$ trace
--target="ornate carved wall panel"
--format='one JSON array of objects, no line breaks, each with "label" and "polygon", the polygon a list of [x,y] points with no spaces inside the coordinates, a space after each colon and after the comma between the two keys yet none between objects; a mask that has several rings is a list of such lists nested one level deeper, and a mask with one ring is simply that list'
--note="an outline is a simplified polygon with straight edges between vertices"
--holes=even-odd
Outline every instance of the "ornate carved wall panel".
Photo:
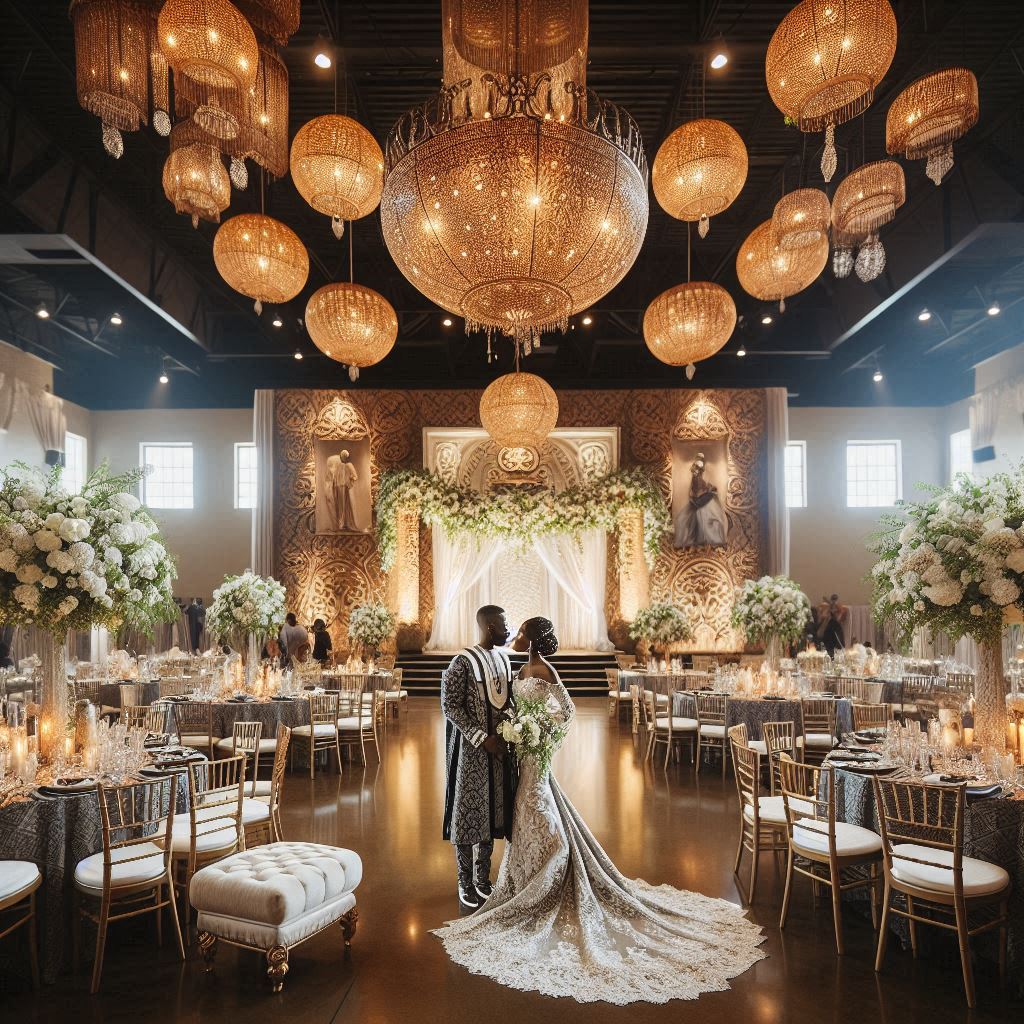
[{"label": "ornate carved wall panel", "polygon": [[[480,391],[282,390],[275,395],[275,533],[278,576],[287,588],[290,607],[307,623],[319,614],[327,619],[336,649],[347,649],[347,624],[350,608],[373,598],[385,599],[389,589],[380,568],[372,535],[314,535],[314,440],[370,439],[373,496],[382,471],[392,468],[421,468],[424,463],[423,428],[477,428]],[[560,391],[559,428],[619,428],[618,462],[622,468],[644,464],[659,482],[667,502],[671,500],[672,439],[725,439],[729,479],[723,502],[730,526],[725,548],[673,549],[667,535],[650,578],[650,597],[695,604],[700,608],[697,638],[688,648],[706,650],[734,650],[738,644],[728,625],[732,586],[763,571],[766,523],[764,426],[765,404],[762,390],[667,390]],[[434,451],[434,465],[451,479],[468,483],[474,476],[472,453],[457,445],[450,450],[439,445]],[[420,611],[424,632],[433,600],[430,530],[422,529],[420,541]],[[582,464],[598,473],[608,451],[578,451],[576,461],[549,452],[551,479],[560,479]],[[609,546],[607,610],[612,638],[622,643],[624,626],[614,618],[619,603],[614,539]]]}]

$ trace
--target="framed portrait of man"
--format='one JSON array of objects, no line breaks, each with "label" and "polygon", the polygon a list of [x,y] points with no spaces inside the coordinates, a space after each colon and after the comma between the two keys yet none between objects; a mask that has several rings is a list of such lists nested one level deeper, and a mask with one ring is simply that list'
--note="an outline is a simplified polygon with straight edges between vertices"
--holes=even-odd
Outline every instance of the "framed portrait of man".
[{"label": "framed portrait of man", "polygon": [[372,531],[372,518],[369,440],[319,440],[315,440],[315,528],[317,534],[366,533]]},{"label": "framed portrait of man", "polygon": [[673,496],[672,511],[674,531],[673,546],[677,548],[710,547],[724,547],[728,541],[729,525],[725,506],[728,482],[726,443],[724,439],[710,440],[673,440]]}]

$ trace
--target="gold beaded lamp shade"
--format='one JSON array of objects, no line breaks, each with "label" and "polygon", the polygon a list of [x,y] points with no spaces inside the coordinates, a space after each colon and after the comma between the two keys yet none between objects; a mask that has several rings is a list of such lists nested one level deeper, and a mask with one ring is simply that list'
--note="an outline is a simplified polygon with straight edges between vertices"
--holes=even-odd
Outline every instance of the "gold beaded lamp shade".
[{"label": "gold beaded lamp shade", "polygon": [[765,63],[766,83],[772,99],[783,114],[804,132],[826,131],[826,144],[822,159],[822,173],[829,182],[836,168],[834,128],[856,116],[871,104],[875,89],[888,70],[896,53],[897,21],[888,0],[802,0],[782,19],[769,44]]},{"label": "gold beaded lamp shade", "polygon": [[539,448],[557,424],[559,408],[557,397],[550,385],[537,375],[516,371],[497,378],[484,390],[479,407],[481,424],[496,444],[504,448]]},{"label": "gold beaded lamp shade", "polygon": [[297,31],[300,23],[301,0],[236,0],[237,7],[255,30],[269,37],[280,46],[287,45],[289,37]]},{"label": "gold beaded lamp shade", "polygon": [[796,190],[782,197],[776,205],[773,213],[772,224],[779,246],[783,249],[797,248],[818,242],[823,237],[827,238],[831,219],[831,207],[827,196],[821,189],[805,188]]},{"label": "gold beaded lamp shade", "polygon": [[844,235],[864,236],[875,233],[894,218],[896,210],[905,202],[905,180],[902,168],[896,161],[879,161],[864,165],[850,173],[837,187],[832,204],[832,222],[835,228]]},{"label": "gold beaded lamp shade", "polygon": [[651,179],[654,192],[662,208],[673,217],[690,222],[698,221],[701,238],[707,235],[709,218],[725,210],[738,196],[746,180],[748,168],[748,157],[746,147],[737,132],[724,121],[703,118],[685,123],[672,132],[659,149],[653,164]]},{"label": "gold beaded lamp shade", "polygon": [[780,311],[785,309],[785,299],[805,289],[820,275],[828,260],[829,244],[827,237],[797,248],[784,249],[779,245],[771,221],[767,220],[755,228],[740,247],[736,261],[737,276],[742,287],[749,294],[763,301],[780,301]]},{"label": "gold beaded lamp shade", "polygon": [[257,71],[258,53],[256,38],[249,23],[237,8],[227,0],[166,0],[159,14],[158,23],[159,45],[173,71],[207,86],[233,88],[246,91],[254,86]]},{"label": "gold beaded lamp shade", "polygon": [[305,310],[305,325],[315,346],[328,357],[346,365],[353,381],[358,379],[360,369],[378,363],[388,355],[395,343],[398,331],[397,315],[388,301],[374,290],[356,283],[341,282],[324,285],[310,297]]},{"label": "gold beaded lamp shade", "polygon": [[214,262],[219,272],[229,286],[254,300],[257,313],[262,312],[262,302],[282,303],[294,298],[303,288],[308,277],[309,261],[307,250],[296,234],[283,223],[263,214],[239,214],[222,223],[215,236],[213,246]]},{"label": "gold beaded lamp shade", "polygon": [[977,123],[979,112],[978,80],[968,68],[952,67],[922,77],[901,92],[889,108],[886,124],[886,150],[891,155],[902,155],[908,159],[927,159],[926,175],[938,186],[953,165],[952,145]]},{"label": "gold beaded lamp shade", "polygon": [[162,180],[165,195],[177,212],[190,215],[195,228],[200,218],[219,223],[221,214],[230,204],[230,181],[220,153],[214,146],[199,142],[173,148],[174,137],[180,125],[172,129],[172,149],[164,165]]},{"label": "gold beaded lamp shade", "polygon": [[642,319],[645,343],[654,356],[667,365],[688,367],[717,353],[728,341],[736,325],[737,315],[735,304],[726,289],[710,282],[691,282],[667,289],[650,303]]},{"label": "gold beaded lamp shade", "polygon": [[341,222],[360,219],[373,212],[380,203],[384,177],[384,159],[381,149],[369,131],[351,118],[336,114],[328,114],[313,119],[301,127],[292,142],[290,158],[291,177],[299,193],[315,210],[332,218],[337,229]]}]

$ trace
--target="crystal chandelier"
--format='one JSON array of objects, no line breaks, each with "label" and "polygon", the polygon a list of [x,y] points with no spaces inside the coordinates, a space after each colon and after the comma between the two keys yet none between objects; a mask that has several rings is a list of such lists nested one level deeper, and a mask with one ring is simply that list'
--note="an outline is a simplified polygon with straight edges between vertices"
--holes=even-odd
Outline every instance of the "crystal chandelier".
[{"label": "crystal chandelier", "polygon": [[559,408],[555,392],[542,378],[531,373],[517,371],[495,379],[486,389],[481,397],[479,411],[482,426],[499,447],[513,449],[529,448],[538,449],[557,424]]},{"label": "crystal chandelier", "polygon": [[852,236],[847,236],[833,228],[832,235],[833,249],[832,262],[833,274],[838,279],[846,279],[854,269],[855,259],[855,249],[862,240]]},{"label": "crystal chandelier", "polygon": [[751,295],[763,301],[780,301],[780,311],[785,311],[785,299],[805,289],[820,275],[828,260],[829,246],[827,237],[821,237],[816,241],[798,248],[783,249],[778,243],[771,220],[767,220],[753,230],[740,247],[736,261],[737,276],[743,289]]},{"label": "crystal chandelier", "polygon": [[779,24],[770,42],[765,63],[766,83],[773,101],[784,115],[804,132],[827,132],[821,167],[825,181],[830,181],[838,165],[833,136],[835,127],[857,116],[871,104],[875,89],[888,70],[896,53],[897,23],[889,0],[801,0]]},{"label": "crystal chandelier", "polygon": [[308,277],[309,261],[307,250],[296,234],[283,223],[263,214],[240,214],[229,219],[220,226],[214,238],[213,255],[217,269],[228,285],[242,294],[254,299],[256,313],[262,312],[263,301],[279,304],[294,298],[304,286]]},{"label": "crystal chandelier", "polygon": [[831,209],[827,195],[821,190],[813,188],[803,188],[784,195],[775,206],[772,219],[772,224],[779,246],[783,249],[793,249],[816,243],[822,238],[827,238],[831,219]]},{"label": "crystal chandelier", "polygon": [[668,214],[680,220],[699,223],[699,233],[702,238],[708,233],[710,217],[724,211],[738,196],[746,180],[748,167],[748,157],[746,147],[737,132],[724,121],[702,118],[683,124],[671,133],[660,148],[653,163],[651,177],[653,189],[659,203]]},{"label": "crystal chandelier", "polygon": [[177,212],[191,215],[193,227],[197,227],[200,218],[219,223],[221,214],[230,204],[230,181],[220,153],[214,146],[201,142],[182,144],[181,129],[187,126],[187,122],[171,130],[171,151],[164,165],[162,180],[164,193]]},{"label": "crystal chandelier", "polygon": [[442,0],[445,87],[436,98],[402,118],[389,135],[381,216],[384,239],[399,269],[420,292],[446,310],[463,317],[467,329],[509,335],[527,353],[545,330],[566,329],[569,316],[593,305],[622,279],[636,259],[646,230],[648,211],[646,163],[639,131],[630,116],[586,90],[587,6],[584,0],[567,0],[557,8],[541,0]]},{"label": "crystal chandelier", "polygon": [[301,0],[235,0],[236,5],[255,30],[270,38],[279,45],[286,46],[290,37],[298,30],[300,24]]},{"label": "crystal chandelier", "polygon": [[879,161],[863,165],[850,173],[837,187],[832,203],[832,224],[842,234],[862,237],[877,232],[879,228],[893,220],[896,210],[905,202],[905,178],[901,167],[896,161]]},{"label": "crystal chandelier", "polygon": [[672,366],[687,367],[687,378],[692,379],[695,364],[716,354],[728,341],[736,325],[737,315],[735,304],[726,289],[710,282],[689,282],[668,289],[655,298],[646,309],[643,320],[644,339],[650,352],[662,362]]},{"label": "crystal chandelier", "polygon": [[319,212],[331,217],[336,236],[340,238],[343,221],[357,220],[373,212],[379,206],[383,186],[384,162],[381,149],[369,131],[351,118],[337,114],[328,114],[313,119],[300,128],[292,143],[290,159],[291,176],[296,188],[309,205]]},{"label": "crystal chandelier", "polygon": [[254,33],[246,18],[227,0],[166,0],[159,14],[158,23],[159,46],[175,74],[187,76],[197,82],[211,87],[232,88],[246,92],[254,86],[257,71],[258,49]]},{"label": "crystal chandelier", "polygon": [[310,297],[305,310],[305,326],[318,349],[330,358],[347,365],[350,380],[357,381],[360,368],[376,364],[386,357],[394,345],[398,331],[397,315],[388,301],[373,289],[352,282],[341,282],[324,285]]},{"label": "crystal chandelier", "polygon": [[952,145],[976,124],[979,114],[978,80],[968,68],[954,67],[938,71],[920,78],[901,92],[889,108],[886,124],[886,150],[891,155],[902,155],[908,159],[927,159],[926,174],[938,186],[953,165]]},{"label": "crystal chandelier", "polygon": [[868,236],[861,245],[858,251],[855,263],[856,274],[861,281],[867,283],[879,277],[886,267],[886,255],[884,247],[878,236],[873,234]]}]

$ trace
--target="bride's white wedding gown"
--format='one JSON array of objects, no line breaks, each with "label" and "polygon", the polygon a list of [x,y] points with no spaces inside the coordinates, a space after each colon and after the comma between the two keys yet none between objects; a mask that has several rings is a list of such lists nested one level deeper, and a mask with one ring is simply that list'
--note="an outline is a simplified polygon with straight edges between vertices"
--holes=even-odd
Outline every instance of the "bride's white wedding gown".
[{"label": "bride's white wedding gown", "polygon": [[[551,775],[540,778],[531,760],[522,759],[511,835],[492,896],[472,917],[451,921],[437,931],[450,958],[475,974],[485,975],[510,988],[585,1001],[624,1004],[641,1001],[660,1003],[728,989],[728,981],[764,957],[761,931],[732,903],[663,885],[656,887],[621,875]],[[515,681],[512,694],[534,698],[547,695],[569,722],[576,711],[563,683],[529,678]]]}]

